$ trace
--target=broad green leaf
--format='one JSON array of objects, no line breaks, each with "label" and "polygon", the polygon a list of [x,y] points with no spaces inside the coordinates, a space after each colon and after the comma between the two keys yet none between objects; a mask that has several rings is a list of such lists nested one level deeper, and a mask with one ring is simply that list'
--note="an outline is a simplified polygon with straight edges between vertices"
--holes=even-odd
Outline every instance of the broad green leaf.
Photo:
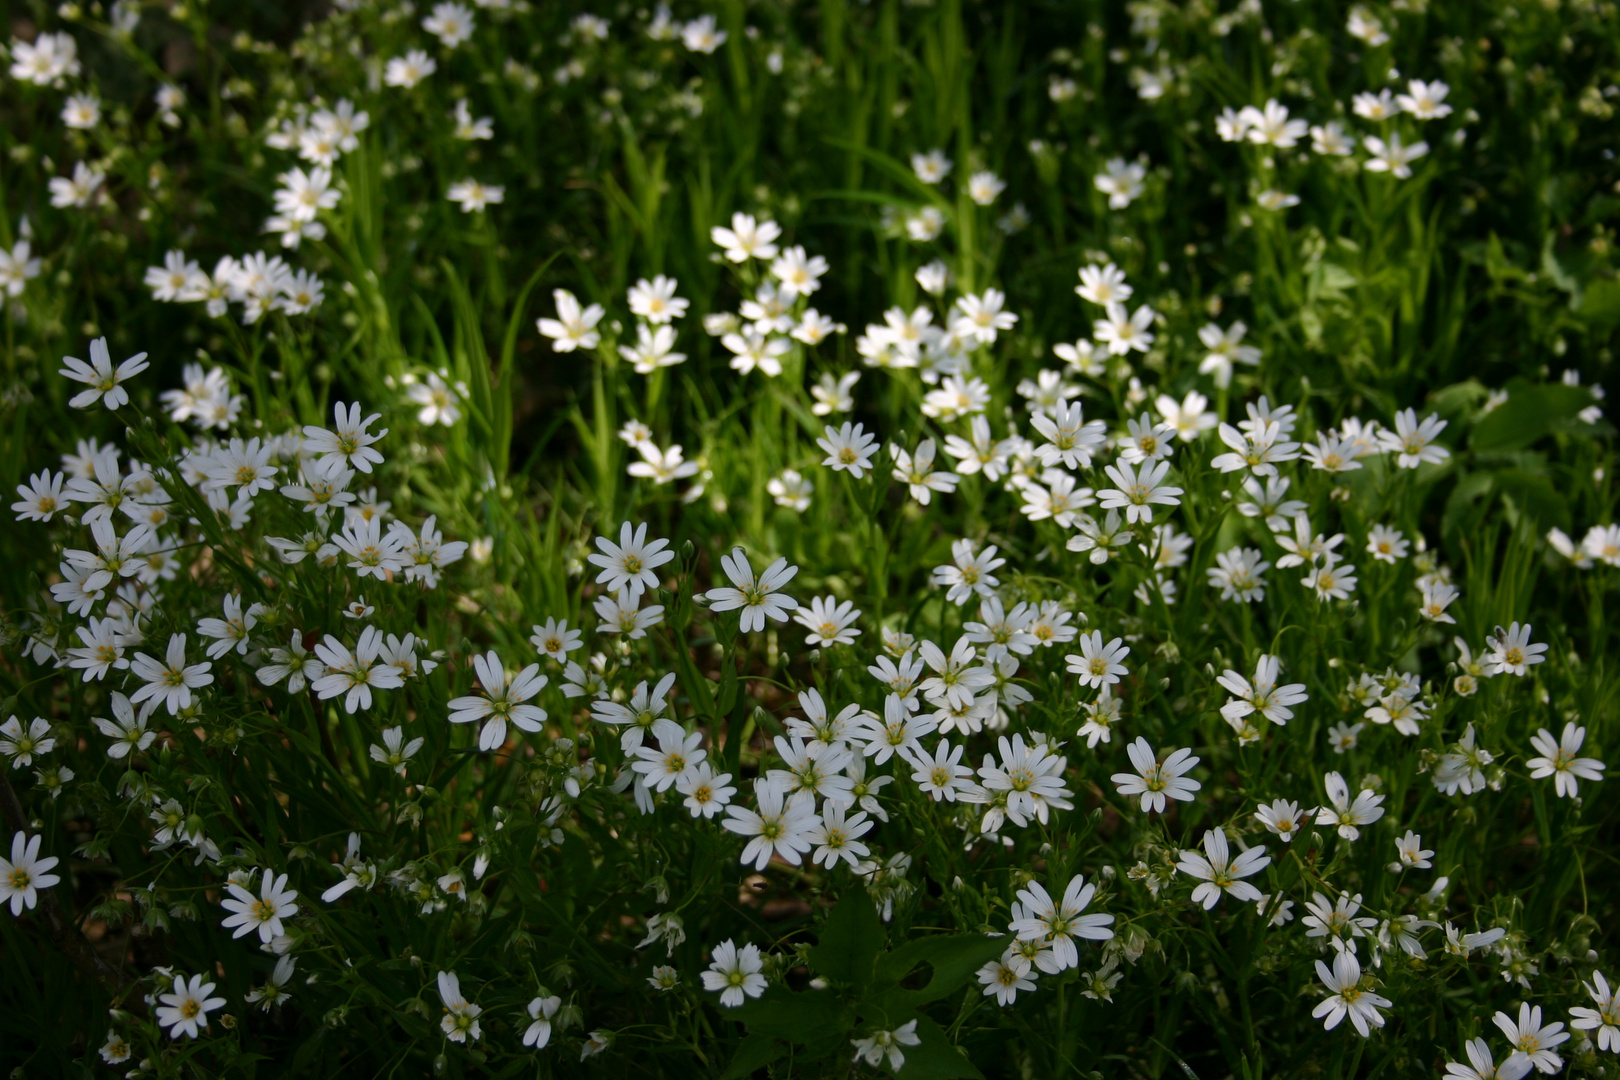
[{"label": "broad green leaf", "polygon": [[1620,323],[1620,282],[1612,279],[1597,279],[1587,284],[1575,312],[1590,323],[1595,331],[1601,334],[1612,332]]},{"label": "broad green leaf", "polygon": [[736,1053],[721,1076],[721,1080],[745,1080],[757,1070],[777,1060],[786,1054],[789,1048],[787,1044],[778,1039],[759,1032],[752,1032],[742,1040]]},{"label": "broad green leaf", "polygon": [[938,1024],[926,1016],[918,1016],[916,1032],[921,1041],[919,1045],[905,1048],[905,1061],[896,1075],[904,1080],[953,1080],[957,1078],[976,1078],[982,1080],[983,1074],[969,1059],[954,1046]]},{"label": "broad green leaf", "polygon": [[909,942],[882,957],[877,966],[877,982],[896,984],[923,962],[932,967],[932,976],[927,984],[918,989],[893,991],[885,996],[889,1002],[914,1008],[951,994],[967,982],[981,966],[1001,955],[1007,945],[1007,939],[980,934],[956,934],[925,937]]},{"label": "broad green leaf", "polygon": [[863,985],[871,979],[874,961],[884,942],[884,932],[871,899],[864,889],[857,889],[848,893],[834,906],[822,931],[819,943],[809,951],[810,965],[816,972],[833,981]]},{"label": "broad green leaf", "polygon": [[744,1023],[751,1034],[779,1037],[795,1043],[813,1042],[847,1030],[852,1018],[834,994],[826,990],[812,990],[796,993],[779,986],[769,988],[758,998],[750,999],[734,1009],[722,1009],[722,1014],[728,1019]]},{"label": "broad green leaf", "polygon": [[1496,453],[1522,449],[1573,421],[1578,412],[1592,404],[1593,398],[1589,389],[1559,384],[1547,384],[1514,391],[1507,401],[1476,421],[1470,439],[1470,447],[1477,452]]}]

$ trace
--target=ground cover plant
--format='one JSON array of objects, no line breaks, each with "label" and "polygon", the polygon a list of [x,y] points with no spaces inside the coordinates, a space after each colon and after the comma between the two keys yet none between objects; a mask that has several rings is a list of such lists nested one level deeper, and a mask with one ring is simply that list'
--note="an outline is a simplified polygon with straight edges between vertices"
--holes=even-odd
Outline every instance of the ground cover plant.
[{"label": "ground cover plant", "polygon": [[1616,813],[1603,785],[1617,730],[1615,432],[1604,410],[1620,308],[1615,252],[1620,15],[1612,2],[869,3],[173,2],[11,3],[0,95],[0,273],[4,342],[0,479],[16,496],[0,539],[0,1061],[12,1076],[1333,1077],[1612,1075],[1619,1044]]}]

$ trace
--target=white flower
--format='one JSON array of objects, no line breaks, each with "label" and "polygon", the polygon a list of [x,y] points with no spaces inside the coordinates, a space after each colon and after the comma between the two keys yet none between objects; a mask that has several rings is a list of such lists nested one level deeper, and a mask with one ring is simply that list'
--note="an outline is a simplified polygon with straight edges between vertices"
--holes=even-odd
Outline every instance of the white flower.
[{"label": "white flower", "polygon": [[1105,472],[1116,486],[1098,491],[1097,496],[1100,506],[1106,509],[1123,508],[1128,521],[1133,524],[1140,522],[1151,523],[1153,519],[1152,505],[1179,505],[1182,488],[1162,484],[1170,466],[1169,461],[1144,461],[1135,466],[1123,462],[1105,467]]},{"label": "white flower", "polygon": [[763,973],[763,960],[757,945],[747,943],[739,950],[729,938],[714,949],[712,962],[709,969],[702,973],[703,988],[711,992],[719,992],[721,1004],[730,1009],[739,1006],[749,997],[759,997],[768,985]]},{"label": "white flower", "polygon": [[368,751],[371,759],[394,769],[400,776],[404,776],[408,760],[416,754],[426,742],[422,737],[411,739],[407,744],[404,740],[403,727],[395,726],[382,731],[383,745],[372,744]]},{"label": "white flower", "polygon": [[381,464],[385,459],[373,446],[388,433],[387,428],[372,434],[368,429],[371,424],[380,418],[382,414],[372,414],[362,419],[360,403],[346,404],[339,402],[334,405],[334,422],[335,432],[315,425],[308,425],[303,428],[304,442],[303,448],[306,453],[328,458],[341,458],[351,467],[361,472],[371,474],[373,464]]},{"label": "white flower", "polygon": [[1456,1062],[1447,1062],[1445,1076],[1449,1080],[1519,1080],[1534,1069],[1530,1059],[1511,1056],[1498,1067],[1494,1062],[1493,1056],[1485,1039],[1477,1038],[1465,1042],[1465,1050],[1471,1064],[1466,1066]]},{"label": "white flower", "polygon": [[1396,841],[1399,859],[1402,865],[1416,869],[1428,869],[1432,867],[1429,857],[1433,855],[1435,851],[1423,849],[1421,836],[1409,829],[1405,835]]},{"label": "white flower", "polygon": [[911,155],[910,162],[914,173],[918,179],[928,184],[937,184],[949,174],[953,167],[952,161],[944,154],[943,150],[937,148],[925,153],[915,153]]},{"label": "white flower", "polygon": [[1224,329],[1214,323],[1207,324],[1199,330],[1199,339],[1208,351],[1199,366],[1199,374],[1212,374],[1217,387],[1227,387],[1231,382],[1234,362],[1252,366],[1259,365],[1262,351],[1253,346],[1241,344],[1248,328],[1241,320]]},{"label": "white flower", "polygon": [[946,600],[961,606],[974,594],[984,597],[991,596],[1000,580],[989,572],[1005,564],[1006,560],[995,557],[998,549],[995,545],[988,546],[981,551],[975,551],[973,540],[964,538],[953,542],[952,551],[953,563],[934,567],[932,585],[947,587]]},{"label": "white flower", "polygon": [[810,257],[802,246],[794,246],[783,252],[771,265],[771,274],[781,282],[783,294],[789,299],[808,296],[820,288],[820,278],[828,271],[828,264],[825,258],[819,255]]},{"label": "white flower", "polygon": [[1495,635],[1487,637],[1486,642],[1489,649],[1482,658],[1484,675],[1491,676],[1507,673],[1522,677],[1526,675],[1530,666],[1544,662],[1548,646],[1543,643],[1534,643],[1530,641],[1532,625],[1513,622],[1505,632],[1501,626],[1496,626]]},{"label": "white flower", "polygon": [[1593,782],[1601,782],[1606,766],[1600,759],[1577,757],[1587,729],[1572,722],[1565,724],[1560,740],[1555,742],[1551,733],[1545,728],[1539,729],[1530,741],[1540,755],[1527,760],[1531,778],[1539,779],[1552,775],[1555,779],[1555,791],[1559,797],[1575,797],[1578,793],[1578,781],[1584,779]]},{"label": "white flower", "polygon": [[1301,820],[1301,809],[1298,804],[1288,800],[1278,799],[1270,803],[1260,805],[1253,816],[1270,832],[1286,842],[1290,842],[1298,833]]},{"label": "white flower", "polygon": [[570,352],[576,349],[595,349],[601,338],[595,328],[605,313],[605,309],[598,303],[583,308],[577,298],[568,290],[558,289],[552,293],[557,312],[557,319],[542,318],[536,323],[540,333],[553,340],[553,349],[558,352]]},{"label": "white flower", "polygon": [[628,475],[648,478],[660,485],[697,474],[702,466],[696,461],[684,461],[682,448],[678,443],[662,451],[648,440],[635,447],[644,460],[631,463],[627,468]]},{"label": "white flower", "polygon": [[714,243],[722,248],[725,256],[730,262],[741,263],[751,258],[766,260],[773,259],[779,250],[774,242],[781,234],[780,227],[772,221],[757,222],[753,216],[734,212],[729,228],[717,226],[711,229],[711,237]]},{"label": "white flower", "polygon": [[643,783],[661,793],[691,775],[693,770],[704,763],[707,753],[701,747],[703,736],[701,732],[675,734],[666,728],[658,733],[658,748],[642,745],[635,748],[631,768],[643,777]]},{"label": "white flower", "polygon": [[362,631],[352,652],[335,636],[328,634],[321,643],[316,645],[316,652],[324,666],[326,674],[312,682],[310,688],[322,701],[345,694],[344,708],[351,715],[361,708],[370,708],[372,703],[372,688],[395,689],[403,686],[403,679],[399,668],[393,664],[377,662],[384,643],[383,635],[373,626],[367,626]]},{"label": "white flower", "polygon": [[136,752],[145,752],[156,738],[156,733],[147,730],[146,724],[156,702],[148,702],[146,707],[137,712],[124,694],[115,691],[110,695],[114,721],[98,717],[92,718],[97,729],[113,741],[108,748],[108,757],[114,760],[122,759]]},{"label": "white flower", "polygon": [[1316,962],[1318,977],[1330,995],[1317,1005],[1311,1014],[1315,1018],[1326,1018],[1324,1027],[1330,1031],[1348,1015],[1357,1031],[1362,1037],[1370,1036],[1370,1027],[1384,1027],[1385,1019],[1378,1009],[1392,1006],[1391,1000],[1360,988],[1361,968],[1355,956],[1346,950],[1336,955],[1331,969],[1320,960]]},{"label": "white flower", "polygon": [[1145,304],[1140,306],[1132,313],[1128,313],[1123,303],[1110,301],[1105,305],[1105,318],[1093,322],[1093,335],[1098,345],[1106,348],[1110,355],[1127,356],[1132,350],[1146,352],[1156,338],[1148,329],[1156,317],[1154,310]]},{"label": "white flower", "polygon": [[988,206],[993,204],[1006,187],[1006,183],[991,171],[977,171],[970,176],[968,184],[969,197],[979,206]]},{"label": "white flower", "polygon": [[1225,424],[1219,425],[1218,432],[1222,440],[1233,451],[1213,458],[1211,464],[1224,473],[1246,468],[1255,476],[1277,476],[1276,464],[1296,459],[1299,455],[1299,443],[1285,438],[1279,423],[1274,420],[1251,426],[1246,432]]},{"label": "white flower", "polygon": [[631,312],[654,325],[662,325],[684,316],[689,306],[689,301],[674,295],[679,283],[674,279],[661,274],[650,280],[640,278],[629,291],[628,300]]},{"label": "white flower", "polygon": [[1131,650],[1118,636],[1104,646],[1101,631],[1092,631],[1079,637],[1080,654],[1070,654],[1065,657],[1068,671],[1080,675],[1080,682],[1084,686],[1093,688],[1120,683],[1120,676],[1128,674],[1128,669],[1122,662]]},{"label": "white flower", "polygon": [[1101,565],[1109,561],[1114,549],[1127,547],[1134,537],[1133,530],[1122,527],[1122,521],[1117,509],[1110,509],[1104,519],[1100,521],[1088,515],[1082,514],[1076,516],[1077,534],[1067,539],[1066,549],[1073,552],[1089,552],[1088,560],[1093,564]]},{"label": "white flower", "polygon": [[956,314],[951,323],[951,331],[965,341],[970,340],[980,345],[991,345],[996,341],[999,331],[1011,329],[1018,320],[1018,315],[1003,310],[1006,295],[993,287],[980,294],[966,294],[957,299],[954,309]]},{"label": "white flower", "polygon": [[499,185],[487,185],[477,180],[469,178],[451,184],[447,191],[447,199],[458,204],[464,213],[482,212],[488,205],[503,203],[504,199],[504,187]]},{"label": "white flower", "polygon": [[1381,805],[1385,797],[1366,789],[1359,790],[1352,803],[1346,782],[1339,772],[1328,772],[1324,778],[1329,805],[1321,807],[1318,812],[1316,824],[1337,826],[1338,835],[1351,842],[1359,838],[1360,832],[1358,826],[1370,824],[1383,816],[1385,812]]},{"label": "white flower", "polygon": [[485,722],[479,733],[479,749],[486,752],[499,748],[505,741],[508,721],[521,730],[532,733],[540,731],[547,717],[546,711],[538,706],[526,703],[547,685],[547,677],[539,673],[539,664],[531,664],[516,672],[508,673],[497,653],[492,650],[472,658],[483,695],[455,697],[448,703],[450,723]]},{"label": "white flower", "polygon": [[425,380],[412,383],[406,390],[407,400],[420,407],[417,418],[419,423],[426,425],[440,424],[447,427],[454,427],[461,417],[459,403],[466,398],[466,388],[461,384],[447,384],[439,372],[429,372]]},{"label": "white flower", "polygon": [[444,1010],[440,1026],[447,1038],[454,1042],[463,1043],[480,1039],[481,1030],[478,1018],[482,1011],[481,1007],[466,1000],[461,991],[457,974],[450,971],[440,971],[437,977],[438,988]]},{"label": "white flower", "polygon": [[250,644],[249,633],[257,623],[258,605],[252,605],[244,612],[240,595],[234,592],[225,597],[223,603],[224,619],[206,618],[200,621],[198,631],[200,636],[215,639],[205,652],[212,659],[217,659],[233,651],[245,656]]},{"label": "white flower", "polygon": [[855,609],[852,601],[837,602],[835,596],[813,598],[808,605],[800,606],[794,616],[795,620],[811,632],[807,639],[807,644],[824,648],[836,644],[853,644],[854,640],[862,631],[853,625],[861,613]]},{"label": "white flower", "polygon": [[1431,579],[1421,581],[1422,600],[1419,609],[1419,614],[1429,622],[1455,624],[1455,619],[1446,612],[1447,607],[1459,597],[1460,592],[1456,587],[1444,582]]},{"label": "white flower", "polygon": [[74,408],[86,408],[100,400],[107,409],[116,409],[130,402],[128,394],[121,384],[147,368],[146,352],[138,353],[114,367],[111,361],[106,338],[101,336],[90,343],[90,363],[71,357],[63,357],[64,367],[58,372],[70,379],[87,384],[90,388],[70,398],[69,405]]},{"label": "white flower", "polygon": [[1398,455],[1397,462],[1400,467],[1414,469],[1424,462],[1437,464],[1449,458],[1450,451],[1434,443],[1438,435],[1448,424],[1431,413],[1419,423],[1414,410],[1409,408],[1396,413],[1396,431],[1381,430],[1378,434],[1378,442],[1381,449]]},{"label": "white flower", "polygon": [[1139,162],[1126,163],[1121,157],[1108,159],[1104,166],[1104,171],[1094,176],[1094,185],[1097,190],[1109,196],[1108,202],[1111,209],[1122,209],[1127,207],[1145,191],[1146,166]]},{"label": "white flower", "polygon": [[71,177],[53,177],[48,183],[52,206],[59,208],[86,208],[97,202],[101,196],[100,190],[107,176],[100,170],[92,168],[81,162],[76,163]]},{"label": "white flower", "polygon": [[190,977],[182,976],[175,979],[170,992],[159,995],[155,1013],[158,1025],[169,1030],[170,1038],[199,1037],[206,1026],[208,1012],[226,1006],[226,998],[210,997],[217,985],[199,974]]},{"label": "white flower", "polygon": [[979,969],[977,976],[983,987],[983,996],[994,996],[1001,1006],[1011,1005],[1020,991],[1035,990],[1035,983],[1031,974],[1031,961],[1016,952],[1009,952],[998,960],[989,962]]},{"label": "white flower", "polygon": [[1321,556],[1321,561],[1314,566],[1310,574],[1301,583],[1315,592],[1319,600],[1338,599],[1347,599],[1350,592],[1355,590],[1358,579],[1354,574],[1356,567],[1352,564],[1341,564],[1331,551],[1324,551]]},{"label": "white flower", "polygon": [[12,59],[11,74],[13,78],[42,86],[59,85],[65,77],[78,75],[81,71],[74,38],[66,33],[46,33],[38,35],[32,43],[14,39],[10,46]]},{"label": "white flower", "polygon": [[1251,847],[1232,860],[1224,829],[1217,828],[1204,832],[1203,844],[1208,858],[1190,849],[1181,851],[1177,869],[1181,872],[1202,880],[1203,884],[1196,887],[1192,895],[1193,902],[1202,904],[1205,909],[1213,909],[1224,890],[1239,902],[1258,900],[1261,896],[1260,890],[1250,883],[1240,880],[1258,872],[1272,861],[1262,846]]},{"label": "white flower", "polygon": [[531,1000],[527,1007],[527,1015],[531,1022],[526,1028],[522,1037],[522,1045],[542,1049],[548,1044],[552,1031],[552,1020],[561,1004],[561,998],[555,995],[547,997],[537,997]]},{"label": "white flower", "polygon": [[629,521],[621,523],[619,543],[615,544],[605,537],[598,536],[595,542],[600,551],[589,555],[587,561],[602,568],[595,581],[611,590],[625,589],[632,599],[640,597],[646,589],[655,589],[660,585],[656,569],[674,559],[674,552],[668,549],[669,541],[660,537],[647,542],[647,524],[643,523],[633,529]]},{"label": "white flower", "polygon": [[1444,104],[1444,100],[1450,91],[1448,85],[1440,81],[1426,82],[1414,79],[1408,82],[1408,93],[1397,95],[1395,99],[1400,109],[1420,120],[1443,118],[1452,112],[1451,106]]},{"label": "white flower", "polygon": [[39,857],[42,836],[37,834],[30,838],[20,831],[13,835],[9,860],[0,858],[0,903],[9,903],[13,917],[21,916],[23,909],[32,909],[37,905],[38,890],[51,887],[59,882],[59,876],[47,872],[59,864],[59,859],[53,856]]},{"label": "white flower", "polygon": [[1352,100],[1353,112],[1364,119],[1376,121],[1388,119],[1398,112],[1392,91],[1386,88],[1375,94],[1368,92],[1357,93]]},{"label": "white flower", "polygon": [[918,444],[915,454],[909,453],[902,447],[891,443],[888,449],[895,465],[891,475],[897,481],[907,484],[910,496],[923,506],[929,505],[934,492],[953,493],[960,478],[955,472],[933,470],[936,443],[929,437]]},{"label": "white flower", "polygon": [[27,483],[16,486],[16,493],[22,497],[11,505],[11,513],[15,513],[17,521],[47,521],[63,509],[62,488],[62,473],[52,473],[48,470],[30,475]]},{"label": "white flower", "polygon": [[1600,1050],[1620,1051],[1620,1010],[1616,1006],[1614,994],[1602,973],[1594,970],[1591,983],[1583,984],[1598,1008],[1576,1007],[1571,1009],[1571,1027],[1578,1030],[1597,1030],[1597,1039]]},{"label": "white flower", "polygon": [[422,20],[422,28],[437,37],[443,46],[452,49],[470,38],[475,28],[475,20],[472,12],[460,3],[442,2],[435,5],[430,15]]},{"label": "white flower", "polygon": [[[1562,551],[1567,557],[1576,558],[1579,566],[1579,558],[1584,558],[1588,563],[1600,561],[1610,566],[1620,567],[1620,525],[1612,524],[1604,526],[1592,526],[1582,539],[1579,557],[1573,556],[1569,550]],[[1555,529],[1549,532],[1549,541],[1559,531]],[[1569,547],[1569,541],[1565,538],[1565,548]]]},{"label": "white flower", "polygon": [[1492,1019],[1514,1048],[1514,1052],[1504,1064],[1527,1061],[1539,1071],[1548,1074],[1557,1072],[1563,1065],[1563,1059],[1552,1048],[1570,1039],[1562,1022],[1555,1022],[1542,1026],[1542,1008],[1521,1002],[1517,1022],[1505,1012],[1497,1012]]},{"label": "white flower", "polygon": [[1100,266],[1093,264],[1080,268],[1078,272],[1081,284],[1074,289],[1080,297],[1092,303],[1105,306],[1112,303],[1123,303],[1133,295],[1133,288],[1127,284],[1124,272],[1110,262]]},{"label": "white flower", "polygon": [[1308,124],[1305,120],[1289,119],[1289,110],[1274,99],[1269,99],[1261,109],[1246,105],[1239,113],[1239,119],[1246,129],[1246,136],[1250,142],[1282,149],[1292,148],[1308,131]]},{"label": "white flower", "polygon": [[728,805],[723,826],[726,830],[751,838],[739,857],[742,864],[752,863],[756,870],[763,870],[775,854],[792,865],[799,865],[803,854],[813,847],[809,834],[820,820],[815,810],[815,792],[801,787],[789,796],[784,787],[773,778],[762,777],[755,780],[754,788],[758,813],[736,804]]},{"label": "white flower", "polygon": [[467,98],[459,98],[455,104],[452,115],[455,122],[455,137],[465,141],[489,140],[494,137],[492,117],[473,118]]},{"label": "white flower", "polygon": [[1095,885],[1087,883],[1082,875],[1076,873],[1069,881],[1060,901],[1054,902],[1047,890],[1038,882],[1032,881],[1016,895],[1023,908],[1023,917],[1014,919],[1008,926],[1023,941],[1042,941],[1050,947],[1050,954],[1043,950],[1042,957],[1051,956],[1045,965],[1037,957],[1043,971],[1054,974],[1079,965],[1079,955],[1074,938],[1105,942],[1115,936],[1111,926],[1115,920],[1114,915],[1103,913],[1083,914],[1096,892]]},{"label": "white flower", "polygon": [[1101,421],[1083,422],[1083,406],[1078,400],[1071,405],[1066,399],[1059,399],[1050,417],[1038,411],[1031,416],[1031,424],[1048,441],[1034,451],[1046,467],[1090,468],[1094,453],[1105,444],[1106,425]]},{"label": "white flower", "polygon": [[817,444],[827,455],[821,463],[837,471],[847,471],[857,480],[863,479],[866,471],[872,468],[872,459],[879,447],[879,441],[860,425],[845,422],[840,429],[835,429],[830,425],[825,425],[824,436],[816,440]]},{"label": "white flower", "polygon": [[815,848],[811,861],[830,870],[841,858],[852,868],[862,859],[870,854],[870,848],[858,839],[871,831],[873,823],[863,811],[846,818],[846,808],[829,798],[823,805],[819,820],[806,832],[806,838]]},{"label": "white flower", "polygon": [[877,1030],[867,1037],[850,1039],[855,1049],[854,1059],[876,1068],[886,1059],[891,1071],[898,1072],[904,1065],[905,1057],[901,1047],[921,1045],[921,1037],[916,1034],[918,1020],[914,1018],[892,1030]]},{"label": "white flower", "polygon": [[933,756],[929,757],[916,751],[906,758],[913,767],[912,780],[935,801],[944,800],[954,802],[974,786],[971,779],[973,772],[972,768],[960,764],[965,747],[959,744],[953,748],[948,739],[942,739],[936,744]]},{"label": "white flower", "polygon": [[711,819],[726,808],[737,791],[730,785],[731,773],[715,774],[709,762],[705,761],[690,769],[675,784],[676,791],[683,796],[683,804],[693,816]]},{"label": "white flower", "polygon": [[1306,701],[1309,696],[1302,682],[1278,686],[1279,660],[1276,656],[1262,655],[1258,658],[1253,683],[1236,671],[1227,669],[1216,681],[1235,697],[1220,709],[1230,724],[1256,711],[1277,725],[1283,725],[1294,716],[1290,706]]},{"label": "white flower", "polygon": [[788,583],[798,573],[798,567],[788,565],[786,558],[779,558],[756,578],[743,548],[738,547],[721,559],[722,565],[733,586],[711,589],[706,595],[711,611],[722,612],[742,608],[740,631],[746,633],[763,629],[767,618],[782,623],[799,605],[796,600],[777,591]]},{"label": "white flower", "polygon": [[266,870],[263,874],[259,896],[255,897],[248,889],[234,881],[227,881],[226,886],[229,895],[221,904],[231,914],[221,924],[228,929],[234,927],[233,939],[256,931],[263,943],[267,944],[284,933],[283,918],[290,918],[297,913],[299,906],[296,902],[297,891],[287,888],[288,875],[284,873],[278,879],[272,871]]},{"label": "white flower", "polygon": [[1189,391],[1180,404],[1168,395],[1160,395],[1155,401],[1155,406],[1167,425],[1174,429],[1178,439],[1185,442],[1195,440],[1202,432],[1217,427],[1218,418],[1205,410],[1209,399],[1195,391]]},{"label": "white flower", "polygon": [[1111,778],[1121,795],[1128,797],[1140,795],[1142,812],[1164,812],[1167,798],[1191,802],[1202,784],[1185,776],[1201,760],[1185,748],[1173,750],[1160,765],[1151,746],[1144,738],[1138,737],[1126,749],[1136,773],[1115,773]]},{"label": "white flower", "polygon": [[143,652],[137,653],[131,664],[132,674],[146,682],[130,698],[132,705],[150,700],[163,703],[171,716],[191,706],[193,699],[192,690],[212,684],[215,678],[210,673],[211,663],[205,662],[188,666],[185,662],[186,634],[173,634],[169,641],[164,662],[160,662]]},{"label": "white flower", "polygon": [[626,727],[621,737],[621,748],[628,755],[642,745],[643,739],[649,734],[661,740],[681,739],[685,734],[682,728],[671,719],[662,715],[668,705],[667,696],[677,677],[671,673],[662,676],[650,693],[646,680],[638,683],[627,704],[604,698],[592,703],[593,718],[607,724]]},{"label": "white flower", "polygon": [[385,66],[384,81],[386,85],[408,89],[414,87],[423,79],[433,74],[437,68],[436,62],[422,50],[410,50],[404,56],[390,59]]}]

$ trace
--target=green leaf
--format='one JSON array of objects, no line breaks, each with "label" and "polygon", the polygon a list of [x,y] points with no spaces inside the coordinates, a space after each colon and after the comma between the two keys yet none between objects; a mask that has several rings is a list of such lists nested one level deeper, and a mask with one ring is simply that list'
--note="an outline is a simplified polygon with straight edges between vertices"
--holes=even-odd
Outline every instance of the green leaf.
[{"label": "green leaf", "polygon": [[1620,282],[1612,279],[1596,279],[1587,284],[1575,312],[1591,324],[1594,331],[1600,334],[1607,334],[1620,325]]},{"label": "green leaf", "polygon": [[1442,516],[1442,534],[1447,540],[1471,532],[1479,526],[1485,504],[1480,501],[1491,492],[1494,482],[1494,475],[1488,470],[1461,475],[1450,493]]},{"label": "green leaf", "polygon": [[821,933],[819,943],[809,950],[810,965],[816,972],[833,981],[863,985],[870,981],[875,960],[884,943],[884,931],[870,897],[864,889],[857,889],[845,895],[833,908]]},{"label": "green leaf", "polygon": [[1507,401],[1475,422],[1470,440],[1470,447],[1477,452],[1496,453],[1522,449],[1575,420],[1576,414],[1593,403],[1591,391],[1587,388],[1557,384],[1546,384],[1515,391]]},{"label": "green leaf", "polygon": [[760,997],[748,1000],[735,1009],[722,1009],[722,1016],[746,1024],[750,1033],[783,1038],[796,1043],[803,1043],[845,1030],[848,1025],[839,1001],[829,990],[812,990],[797,994],[778,986],[768,988]]},{"label": "green leaf", "polygon": [[745,1036],[722,1076],[720,1080],[745,1080],[757,1070],[781,1058],[788,1050],[788,1045],[776,1038],[757,1032]]},{"label": "green leaf", "polygon": [[917,1046],[905,1048],[905,1061],[896,1075],[904,1080],[952,1080],[956,1078],[975,1078],[983,1080],[983,1075],[964,1054],[959,1051],[936,1022],[926,1016],[918,1016],[916,1032],[922,1042]]},{"label": "green leaf", "polygon": [[1513,468],[1500,470],[1495,473],[1497,488],[1508,502],[1510,523],[1516,521],[1517,515],[1536,521],[1538,533],[1554,526],[1568,531],[1572,526],[1571,513],[1566,499],[1544,470]]},{"label": "green leaf", "polygon": [[918,989],[893,991],[886,996],[889,1002],[914,1008],[951,994],[967,982],[981,966],[1001,955],[1007,944],[1006,939],[980,934],[932,935],[909,942],[881,958],[877,966],[877,980],[881,983],[897,984],[920,964],[927,963],[932,967],[932,976],[927,984]]}]

